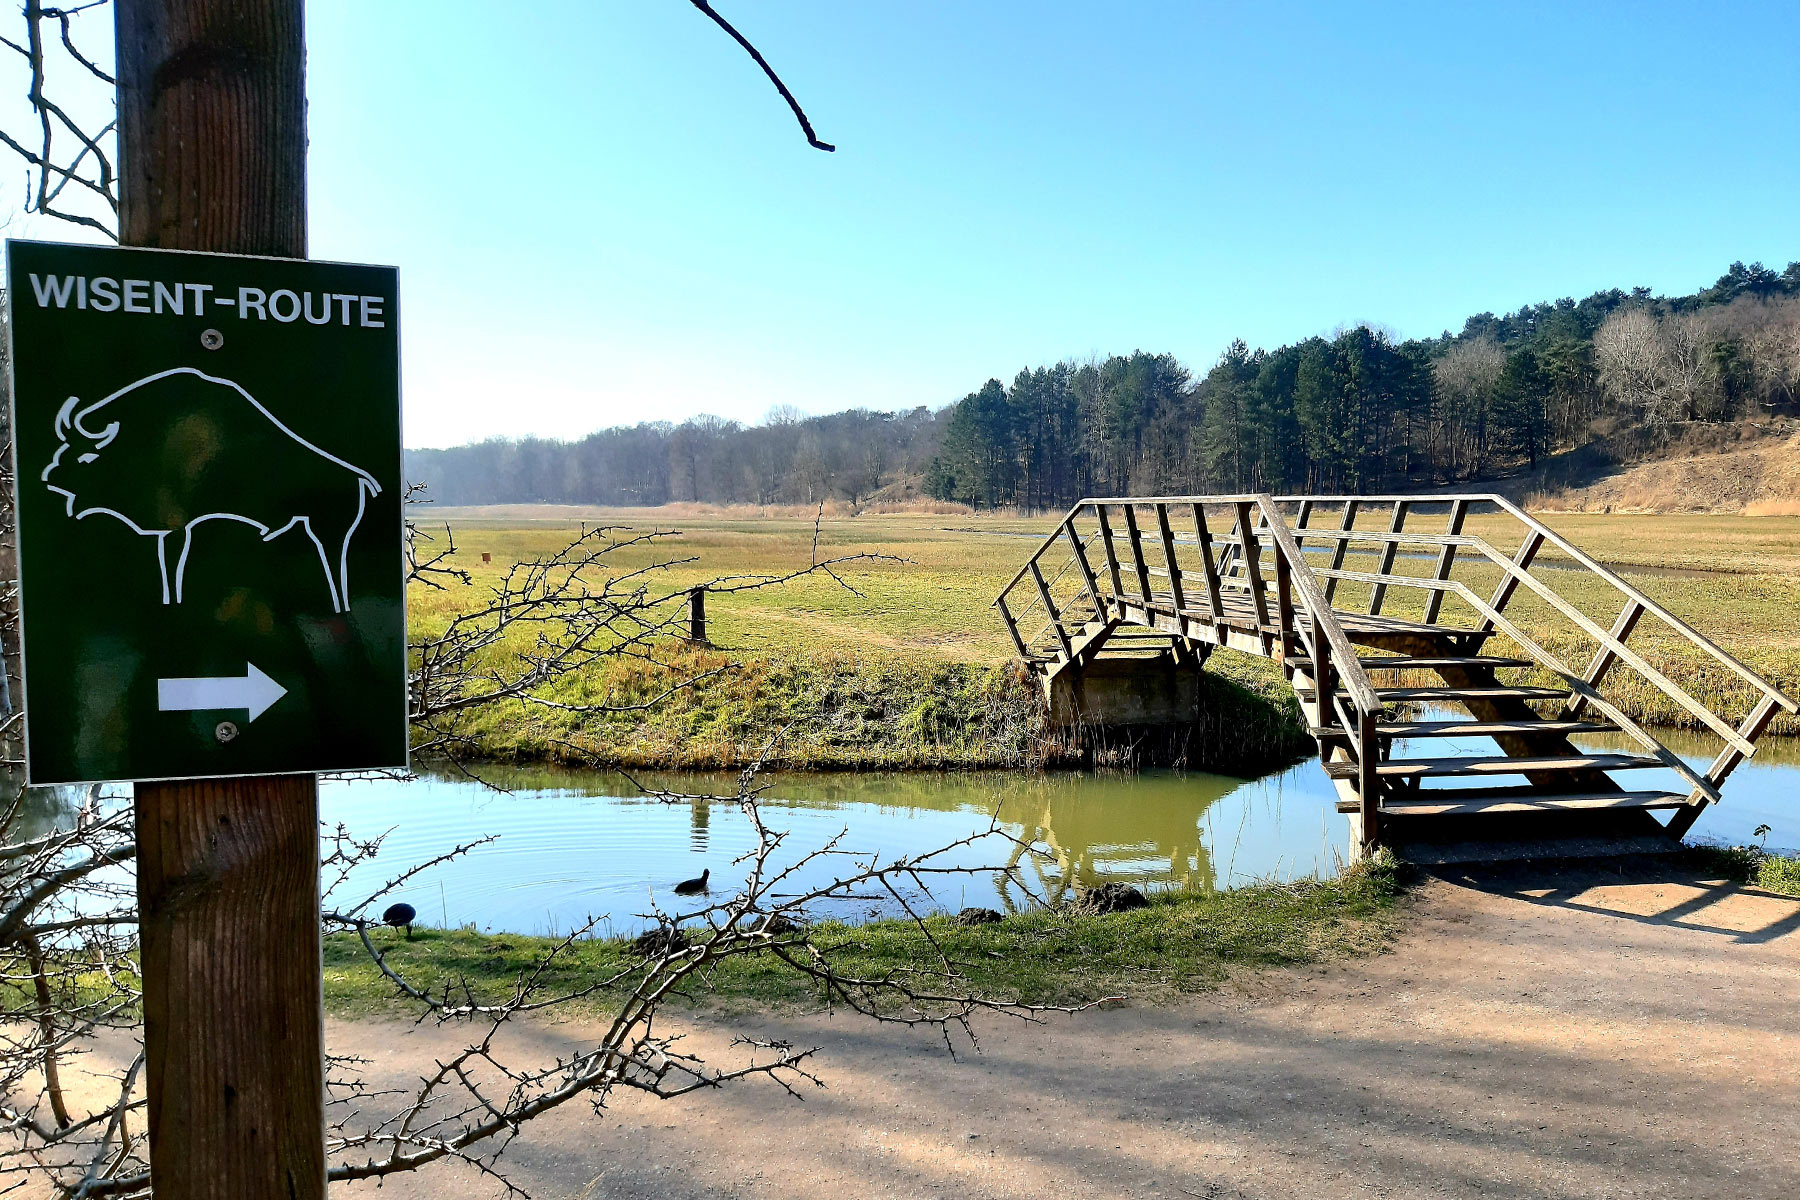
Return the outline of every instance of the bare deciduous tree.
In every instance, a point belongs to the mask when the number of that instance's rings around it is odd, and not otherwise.
[[[744,880],[725,900],[653,915],[659,934],[638,941],[638,956],[613,974],[559,987],[549,982],[576,942],[599,927],[599,915],[560,940],[495,995],[467,983],[429,990],[392,964],[370,933],[379,901],[419,871],[466,852],[483,838],[397,873],[384,887],[340,905],[334,895],[381,847],[340,828],[325,834],[326,931],[356,938],[398,997],[427,1019],[468,1028],[466,1048],[434,1064],[407,1096],[370,1093],[351,1058],[329,1060],[331,1179],[377,1178],[453,1158],[472,1165],[515,1194],[497,1162],[528,1122],[578,1098],[600,1103],[618,1087],[669,1097],[760,1076],[792,1091],[811,1081],[814,1049],[742,1038],[736,1061],[712,1064],[684,1050],[665,1028],[664,1004],[729,960],[760,955],[813,984],[827,1000],[881,1021],[937,1027],[949,1048],[983,1010],[1033,1019],[1042,1009],[974,991],[949,955],[871,979],[844,967],[844,944],[813,936],[816,907],[877,889],[920,925],[934,879],[1013,868],[957,866],[957,852],[988,836],[1021,850],[995,826],[933,852],[884,862],[838,839],[785,858],[787,836],[763,822],[754,768],[729,798],[750,822],[756,845],[738,860]],[[28,790],[15,785],[0,812],[0,1193],[30,1182],[63,1198],[149,1196],[130,797],[115,788]],[[687,590],[657,586],[665,571],[693,560],[667,553],[633,567],[631,551],[655,550],[675,533],[586,530],[555,553],[517,564],[438,628],[413,637],[409,697],[418,750],[458,761],[470,747],[461,718],[474,711],[542,706],[596,715],[642,705],[570,702],[556,685],[614,658],[633,657],[669,666],[668,691],[703,685],[709,674],[683,675],[665,656],[685,614]],[[112,87],[109,71],[82,47],[81,34],[103,32],[105,0],[56,8],[25,0],[22,40],[1,39],[24,63],[36,126],[28,138],[0,130],[0,138],[32,168],[28,209],[112,235],[117,204],[110,121],[89,129],[50,93],[61,68],[95,86]],[[585,1050],[549,1061],[515,1061],[501,1045],[507,1025],[574,1001],[607,1001],[614,1016]],[[453,537],[408,525],[408,586],[476,590],[472,576],[458,565]],[[822,573],[849,588],[841,569],[876,554],[820,558],[816,535],[811,561],[786,573],[716,578],[707,590],[734,593]],[[750,54],[791,108],[811,145],[828,152],[795,99],[755,47],[704,0],[690,1]],[[16,594],[0,593],[0,623],[16,646]],[[0,497],[0,541],[11,543],[10,479]],[[8,709],[0,729],[15,747],[20,717]],[[808,869],[841,863],[818,884]],[[84,197],[93,212],[70,208],[69,198]],[[651,791],[665,803],[695,799]]]
[[[1707,318],[1695,312],[1666,316],[1658,323],[1663,357],[1663,374],[1666,381],[1662,420],[1694,421],[1707,414],[1708,399],[1717,381],[1709,351],[1712,343]]]
[[[1597,331],[1594,338],[1596,365],[1600,381],[1612,402],[1629,412],[1655,422],[1666,418],[1666,386],[1663,343],[1657,319],[1651,312],[1639,305],[1615,310]]]
[[[1455,344],[1433,364],[1434,385],[1438,394],[1440,414],[1436,431],[1441,444],[1434,448],[1433,457],[1444,464],[1448,478],[1467,478],[1480,474],[1488,456],[1493,393],[1505,366],[1506,354],[1493,337],[1487,336]]]

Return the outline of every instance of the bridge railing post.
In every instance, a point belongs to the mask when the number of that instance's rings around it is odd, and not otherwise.
[[[1582,677],[1590,687],[1597,688],[1605,676],[1619,659],[1618,652],[1604,642],[1599,646]],[[1628,640],[1646,610],[1636,599],[1628,599],[1611,629],[1611,637],[1621,644]],[[1558,718],[1564,720],[1574,720],[1588,703],[1586,695],[1577,693],[1569,698]]]
[[[998,610],[1010,636],[1021,658],[1029,657],[1029,649],[1018,629],[1016,620],[1010,610],[1003,595],[995,599],[995,606]]]
[[[1249,501],[1236,502],[1238,543],[1249,589],[1253,608],[1258,626],[1265,629],[1271,624],[1261,567],[1261,547],[1251,515],[1254,505]]]
[[[1277,613],[1282,660],[1292,654],[1295,644],[1296,623],[1292,596],[1291,567],[1286,556],[1278,551],[1273,555],[1276,580]]]
[[[1062,614],[1054,601],[1048,585],[1035,556],[1029,563],[1029,571],[1050,621],[1050,628],[1054,631],[1062,656],[1065,661],[1073,657],[1072,644],[1062,623]]]
[[[1121,578],[1120,566],[1110,521],[1107,514],[1107,506],[1103,504],[1094,504],[1094,509],[1096,513],[1109,573],[1115,610],[1122,597],[1123,588]]]
[[[1353,530],[1359,509],[1359,501],[1353,498],[1345,501],[1340,527],[1341,532]],[[1333,572],[1342,569],[1350,538],[1336,538],[1329,567]],[[1324,596],[1327,602],[1333,601],[1338,581],[1335,577],[1327,577],[1324,586]]]
[[[1754,743],[1780,708],[1774,697],[1765,695],[1761,701],[1746,717],[1738,731],[1745,741]],[[1684,836],[1706,806],[1707,799],[1701,789],[1695,788],[1689,795],[1685,806],[1676,810],[1667,828],[1677,838]],[[1746,755],[1735,746],[1725,745],[1708,770],[1705,777],[1716,789],[1733,770],[1745,759]]]
[[[1175,542],[1166,503],[1159,502],[1155,506],[1159,531],[1169,574],[1171,594],[1178,617],[1186,605],[1181,569],[1176,555]]]
[[[1378,778],[1379,748],[1377,730],[1379,711],[1358,712],[1359,726],[1356,742],[1358,761],[1357,785],[1362,829],[1360,833],[1363,847],[1373,846],[1379,836],[1379,803]]]
[[[1072,514],[1064,523],[1063,529],[1071,546],[1073,556],[1099,620],[1104,621],[1109,619],[1109,607],[1099,588],[1098,581],[1086,553],[1085,545],[1075,526]]]
[[[1222,612],[1219,571],[1215,557],[1214,545],[1208,527],[1202,503],[1195,501],[1191,505],[1195,524],[1197,541],[1201,560],[1209,607],[1209,615],[1215,623],[1220,619]]]
[[[1544,532],[1530,527],[1513,559],[1513,563],[1520,572],[1528,572],[1532,563],[1545,541]],[[1503,613],[1519,584],[1519,574],[1507,571],[1488,602],[1488,608],[1496,615]],[[1480,626],[1480,630],[1492,632],[1496,626],[1492,615],[1484,618]]]
[[[1381,552],[1377,574],[1385,576],[1391,573],[1397,556],[1399,541],[1395,538],[1385,541]],[[1406,500],[1395,500],[1388,532],[1396,535],[1401,533],[1411,508],[1411,502]],[[1368,610],[1371,615],[1379,615],[1387,594],[1387,584],[1377,583],[1372,586]]]
[[[1452,502],[1445,529],[1446,536],[1455,537],[1462,533],[1469,505],[1468,498],[1458,498]],[[1440,550],[1434,578],[1441,582],[1449,579],[1455,561],[1457,546],[1447,542]],[[1423,620],[1424,624],[1435,624],[1445,595],[1443,590],[1434,589],[1429,592],[1426,598]]]
[[[1153,597],[1148,568],[1143,551],[1141,533],[1135,512],[1135,506],[1129,503],[1123,506],[1123,510],[1134,569],[1145,606],[1151,605]]]
[[[1307,647],[1313,666],[1312,672],[1317,696],[1318,725],[1322,727],[1337,723],[1337,673],[1328,648],[1323,642],[1315,625],[1311,632]]]

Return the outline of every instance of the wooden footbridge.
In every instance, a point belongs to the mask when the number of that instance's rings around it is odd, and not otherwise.
[[[1796,702],[1619,576],[1500,495],[1293,497],[1249,495],[1086,499],[1071,509],[994,601],[1013,641],[1052,694],[1109,658],[1112,671],[1195,669],[1219,646],[1277,661],[1298,698],[1323,763],[1364,845],[1497,814],[1591,814],[1630,811],[1647,827],[1651,810],[1671,810],[1667,834],[1685,834],[1779,711],[1797,712]],[[1668,749],[1627,712],[1655,693],[1667,698],[1689,723],[1718,739],[1711,765],[1691,763]],[[1657,668],[1675,658],[1718,687],[1704,702]],[[1584,751],[1574,739],[1594,734],[1623,750]]]

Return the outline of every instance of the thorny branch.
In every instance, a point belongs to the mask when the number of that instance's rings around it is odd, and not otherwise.
[[[89,130],[69,112],[76,99],[60,100],[54,97],[67,72],[70,93],[117,86],[112,75],[78,45],[78,30],[102,37],[111,34],[111,23],[102,12],[82,22],[82,17],[106,6],[108,0],[97,0],[65,7],[44,6],[37,0],[25,0],[21,12],[23,27],[21,40],[0,36],[0,44],[22,58],[27,78],[26,94],[37,126],[33,132],[0,130],[0,141],[23,159],[27,167],[25,210],[90,228],[116,239],[115,225],[119,202],[113,150],[116,119]],[[66,206],[62,197],[71,187],[104,205],[105,219]],[[59,54],[45,37],[47,25],[54,26]]]
[[[452,1158],[477,1170],[503,1194],[521,1194],[498,1160],[530,1120],[579,1098],[601,1108],[616,1088],[665,1097],[762,1078],[796,1096],[819,1081],[810,1064],[817,1048],[740,1037],[718,1062],[687,1047],[662,1014],[667,1001],[707,990],[722,963],[758,956],[806,981],[824,1003],[886,1022],[937,1027],[949,1049],[974,1041],[973,1018],[985,1012],[1036,1020],[1046,1009],[979,992],[925,925],[934,886],[950,878],[1014,873],[1029,848],[995,824],[932,852],[886,860],[848,848],[849,831],[806,849],[764,821],[758,760],[729,796],[700,798],[638,785],[653,801],[733,805],[749,826],[754,846],[735,861],[743,883],[692,908],[636,914],[659,930],[610,971],[576,971],[577,946],[610,927],[611,914],[595,915],[549,946],[504,986],[458,977],[425,983],[396,961],[379,913],[391,895],[425,872],[491,842],[479,836],[334,903],[381,850],[387,831],[363,837],[340,825],[322,832],[326,935],[348,936],[417,1019],[468,1030],[462,1049],[439,1060],[405,1093],[370,1087],[356,1059],[329,1059],[331,1179],[379,1178]],[[128,798],[98,788],[50,793],[17,791],[0,822],[0,1194],[27,1179],[61,1197],[148,1196],[132,859],[135,851]],[[481,572],[464,565],[448,527],[436,533],[412,524],[405,544],[409,578],[420,589],[454,590],[461,604],[411,637],[410,711],[418,745],[458,763],[472,749],[462,718],[506,706],[547,705],[583,718],[642,707],[645,702],[572,698],[613,659],[659,665],[670,677],[663,696],[695,686],[732,665],[684,673],[677,646],[690,588],[664,586],[670,570],[693,565],[673,530],[585,529],[554,552]],[[817,932],[816,915],[871,892],[891,897],[935,949],[930,961],[870,976],[847,967],[855,938]],[[531,1060],[507,1032],[519,1019],[576,1004],[610,1014],[585,1048],[548,1060]],[[714,580],[707,589],[731,593],[821,574],[850,589],[842,569],[889,555],[823,555],[818,521],[810,561],[792,571]],[[970,848],[990,844],[1009,865],[959,866]],[[74,1095],[109,1097],[84,1108]]]
[[[815,984],[824,1000],[881,1021],[937,1027],[954,1053],[956,1032],[973,1045],[973,1017],[985,1011],[1034,1022],[1053,1009],[980,994],[932,936],[919,910],[933,883],[953,876],[990,875],[995,868],[956,865],[957,852],[989,839],[1013,844],[997,824],[934,851],[884,862],[843,849],[844,834],[783,864],[777,859],[788,838],[763,820],[756,766],[744,772],[732,797],[699,797],[644,787],[645,795],[668,804],[705,800],[736,805],[751,827],[755,845],[736,860],[744,880],[728,897],[675,913],[651,908],[660,935],[643,938],[621,968],[571,984],[556,982],[574,948],[606,918],[593,917],[568,933],[495,995],[464,979],[433,989],[417,986],[388,962],[367,907],[331,913],[327,920],[354,932],[397,992],[417,1005],[420,1019],[474,1024],[464,1049],[439,1061],[414,1094],[382,1111],[367,1104],[334,1127],[332,1179],[375,1178],[453,1156],[497,1175],[496,1161],[522,1123],[579,1097],[602,1108],[613,1089],[626,1088],[665,1098],[752,1078],[767,1078],[794,1096],[822,1082],[807,1064],[819,1048],[748,1038],[736,1040],[741,1059],[721,1066],[680,1048],[681,1036],[663,1031],[659,1011],[667,1000],[703,987],[720,964],[735,958],[764,956]],[[811,918],[816,909],[873,888],[886,889],[938,950],[930,963],[869,977],[842,966],[854,939],[816,936]],[[602,1000],[612,1017],[592,1045],[550,1063],[520,1068],[504,1053],[504,1029],[522,1015],[580,1000]],[[805,884],[819,865],[841,858],[850,865]]]
[[[508,565],[482,600],[459,610],[441,629],[414,639],[410,703],[418,753],[459,757],[473,750],[459,720],[467,712],[510,702],[586,716],[641,710],[734,668],[729,663],[684,676],[672,648],[685,624],[692,587],[657,586],[669,570],[694,564],[694,556],[663,555],[659,548],[681,537],[678,531],[601,527],[586,529],[553,554]],[[633,658],[671,674],[664,692],[648,700],[622,701],[612,692],[592,700],[573,699],[555,689],[559,682],[594,672],[604,661]],[[852,564],[904,561],[888,554],[858,552],[820,559],[815,545],[812,563],[782,574],[719,576],[701,586],[710,593],[734,593],[778,586],[814,574],[825,575],[850,592],[857,591],[839,572]],[[408,528],[407,555],[411,580],[425,587],[475,586],[467,570],[449,563],[456,550],[448,527],[439,541],[415,524]]]
[[[328,912],[326,932],[350,933],[419,1019],[470,1026],[471,1040],[406,1094],[368,1088],[358,1059],[328,1055],[331,1179],[380,1178],[449,1158],[472,1166],[508,1195],[522,1194],[495,1164],[529,1120],[580,1097],[600,1107],[615,1087],[668,1096],[766,1077],[793,1095],[818,1080],[807,1065],[816,1050],[742,1036],[732,1044],[738,1060],[718,1066],[687,1050],[658,1021],[663,1002],[706,985],[720,962],[765,954],[818,984],[826,999],[887,1022],[928,1023],[973,1037],[970,1017],[987,1010],[1034,1020],[1043,1009],[973,994],[947,956],[930,967],[864,979],[840,967],[843,946],[814,939],[808,908],[876,885],[897,897],[927,895],[932,879],[993,871],[955,866],[947,857],[993,831],[883,866],[868,856],[824,883],[777,896],[809,864],[849,857],[841,836],[781,867],[770,860],[787,839],[763,823],[753,769],[731,799],[749,817],[758,845],[740,860],[746,880],[730,898],[686,912],[648,914],[670,933],[620,970],[571,985],[556,982],[577,941],[594,934],[606,917],[595,917],[548,949],[508,987],[489,995],[465,979],[424,988],[388,961],[371,913],[396,887],[491,840],[480,837],[392,875],[381,888]],[[16,788],[0,806],[0,1195],[28,1185],[68,1198],[149,1196],[130,797],[116,790]],[[690,590],[658,587],[666,571],[694,560],[659,555],[671,531],[587,530],[555,554],[511,565],[485,595],[412,644],[409,704],[417,751],[459,761],[469,748],[459,718],[500,705],[534,705],[587,716],[646,707],[732,667],[676,675],[652,701],[566,700],[556,686],[611,659],[630,658],[674,669],[669,650]],[[102,35],[106,0],[55,7],[24,0],[22,36],[0,40],[24,64],[34,128],[0,131],[0,140],[27,164],[26,209],[117,237],[116,120],[85,128],[57,88],[115,88],[103,56],[82,50],[82,34]],[[614,1016],[589,1048],[548,1062],[513,1062],[501,1036],[518,1017],[580,1000],[606,1000]],[[477,587],[446,525],[439,536],[410,524],[405,549],[409,583],[426,592]],[[328,899],[379,853],[386,834],[361,838],[342,826],[323,832],[322,869]],[[820,557],[817,521],[811,562],[788,573],[721,577],[704,586],[720,594],[776,586],[818,573],[853,591],[841,568],[887,555]],[[828,151],[797,101],[755,47],[704,0],[691,1],[754,59],[788,104],[812,146]],[[17,662],[17,596],[0,589],[0,642]],[[12,535],[10,454],[0,453],[0,545]],[[19,712],[0,712],[6,765],[18,766]],[[78,1074],[97,1101],[78,1103],[68,1081]]]

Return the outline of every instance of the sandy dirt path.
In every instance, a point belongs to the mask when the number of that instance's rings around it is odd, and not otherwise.
[[[826,1047],[818,1064],[829,1086],[797,1104],[763,1083],[667,1102],[621,1096],[604,1115],[573,1105],[533,1127],[508,1155],[505,1169],[540,1200],[577,1198],[1146,1197],[1791,1197],[1800,1196],[1800,901],[1640,868],[1435,878],[1419,890],[1393,953],[1333,967],[1254,974],[1225,992],[1165,1007],[1135,1006],[1055,1020],[1044,1029],[987,1021],[983,1053],[952,1062],[930,1038],[842,1017],[759,1018],[744,1029]],[[376,1073],[401,1077],[446,1035],[399,1025],[334,1026],[333,1045],[373,1056]],[[393,1198],[495,1194],[464,1167],[450,1167],[385,1184],[340,1187],[333,1195]],[[548,1026],[522,1032],[547,1051],[573,1043],[574,1026]],[[728,1031],[702,1021],[692,1039],[708,1051],[722,1048]]]

